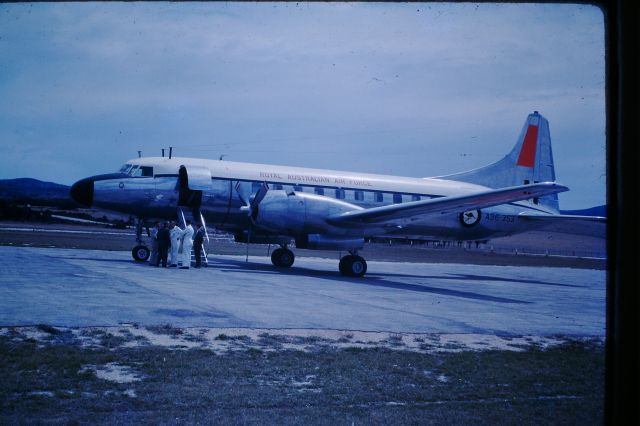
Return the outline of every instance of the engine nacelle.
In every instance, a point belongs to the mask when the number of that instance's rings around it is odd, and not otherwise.
[[[289,235],[321,234],[340,235],[353,235],[353,229],[345,229],[336,227],[327,223],[325,219],[330,216],[361,209],[361,207],[342,201],[318,195],[275,190],[268,192],[258,207],[258,212],[255,218],[255,224],[260,228],[273,233]]]

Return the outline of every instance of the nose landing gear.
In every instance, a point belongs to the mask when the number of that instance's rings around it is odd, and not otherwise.
[[[150,252],[149,248],[143,245],[136,245],[132,250],[132,255],[135,261],[142,262],[147,261],[150,256]]]
[[[150,249],[143,244],[142,235],[142,230],[144,222],[141,218],[136,221],[136,241],[138,244],[132,250],[132,256],[134,260],[140,262],[144,262],[148,260],[150,256]],[[147,231],[149,233],[148,228]]]

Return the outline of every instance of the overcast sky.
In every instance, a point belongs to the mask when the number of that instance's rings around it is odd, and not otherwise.
[[[597,7],[585,5],[366,3],[53,3],[0,5],[0,178],[29,177],[66,184],[90,175],[115,171],[127,160],[138,156],[160,155],[162,148],[174,147],[174,155],[277,164],[421,177],[442,175],[472,169],[502,158],[514,145],[528,113],[537,110],[549,120],[558,182],[572,188],[559,196],[562,209],[578,209],[606,203],[605,80],[603,15]]]

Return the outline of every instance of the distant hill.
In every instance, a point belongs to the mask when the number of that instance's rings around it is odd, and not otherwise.
[[[51,182],[46,182],[30,178],[20,178],[16,179],[0,180],[0,199],[6,203],[17,203],[41,205],[47,205],[61,207],[73,207],[75,204],[69,195],[69,186],[59,184]]]
[[[561,210],[562,214],[572,215],[593,216],[598,216],[605,217],[607,216],[606,205],[600,205],[602,206],[597,206],[585,209],[577,210]]]

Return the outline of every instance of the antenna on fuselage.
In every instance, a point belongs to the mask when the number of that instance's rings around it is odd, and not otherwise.
[[[169,147],[169,159],[173,158],[172,157],[172,148],[174,147]]]
[[[165,153],[165,149],[164,148],[160,151],[162,151],[162,156],[164,159]]]
[[[138,154],[138,158],[141,158],[141,152],[143,152],[139,150],[138,152],[137,150]]]

